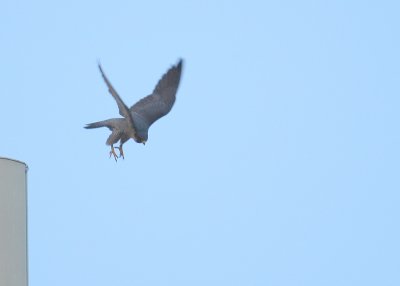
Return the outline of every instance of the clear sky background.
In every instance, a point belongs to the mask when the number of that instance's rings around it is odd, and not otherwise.
[[[29,221],[29,268],[30,286],[133,285],[230,285],[400,285],[400,175],[400,114],[400,36],[400,1],[173,1],[32,1],[2,0],[0,22],[1,126],[0,155],[28,163]],[[108,157],[109,148],[104,144],[110,132],[106,129],[87,130],[82,127],[87,123],[119,116],[116,104],[109,94],[97,68],[99,59],[110,80],[128,105],[149,94],[163,73],[181,57],[186,61],[176,103],[171,113],[152,125],[146,146],[129,141],[125,145],[126,159],[116,162]]]

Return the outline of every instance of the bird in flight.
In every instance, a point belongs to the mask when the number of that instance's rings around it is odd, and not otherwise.
[[[171,67],[161,78],[151,94],[143,98],[129,108],[122,100],[106,76],[100,64],[98,66],[102,76],[107,86],[110,93],[115,100],[119,110],[119,114],[124,118],[114,118],[88,124],[84,128],[89,129],[103,127],[107,127],[111,130],[111,134],[105,143],[111,147],[109,155],[114,157],[115,161],[119,158],[115,151],[116,147],[119,151],[119,156],[124,159],[123,144],[131,138],[136,142],[145,144],[148,138],[148,131],[150,127],[155,121],[169,113],[175,102],[177,90],[179,86],[183,62],[181,58],[177,64]],[[119,147],[112,146],[119,141]]]

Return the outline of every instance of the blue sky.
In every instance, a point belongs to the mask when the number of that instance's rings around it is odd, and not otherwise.
[[[29,165],[29,273],[31,286],[96,285],[230,285],[400,285],[400,250],[399,109],[400,105],[399,2],[395,1],[106,1],[3,1],[0,20],[1,52],[0,58],[2,139],[0,143],[0,155],[24,161]],[[125,160],[108,159],[107,129],[84,130],[86,123],[118,116],[117,106],[109,94],[96,66],[100,59],[107,75],[125,102],[130,105],[151,92],[161,75],[182,56],[185,64],[177,101],[171,113],[152,126],[146,146],[129,141],[125,145]]]

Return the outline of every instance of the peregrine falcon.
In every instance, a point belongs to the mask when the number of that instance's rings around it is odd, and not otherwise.
[[[174,104],[178,87],[180,82],[183,61],[181,58],[177,64],[171,67],[161,78],[151,94],[143,98],[129,108],[122,100],[104,73],[100,64],[98,66],[101,74],[107,86],[110,93],[116,101],[120,115],[124,118],[114,118],[92,123],[86,125],[85,128],[89,129],[103,127],[108,127],[112,132],[105,143],[111,147],[110,156],[113,156],[116,162],[118,157],[114,148],[119,150],[119,157],[124,158],[123,144],[131,138],[138,143],[145,144],[148,138],[148,129],[155,121],[169,113]],[[112,146],[119,141],[119,147]]]

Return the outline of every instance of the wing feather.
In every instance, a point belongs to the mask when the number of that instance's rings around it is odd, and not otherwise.
[[[162,117],[169,113],[173,106],[176,98],[176,93],[179,86],[181,75],[183,60],[182,62],[182,58],[176,65],[172,67],[161,77],[153,91],[153,93],[148,96],[143,98],[136,103],[130,108],[131,112],[137,113],[146,120],[149,126],[157,120]]]
[[[136,129],[135,128],[133,120],[130,112],[128,108],[121,98],[120,97],[104,73],[100,64],[98,64],[99,69],[111,95],[112,95],[116,102],[119,110],[119,114],[128,120],[130,127],[134,130]]]

